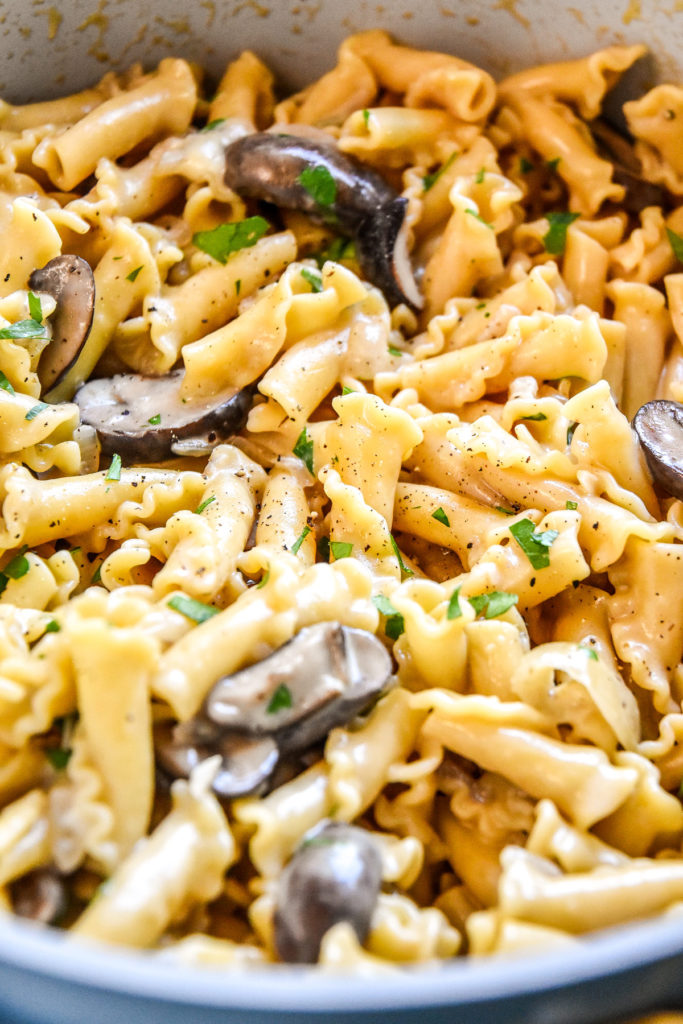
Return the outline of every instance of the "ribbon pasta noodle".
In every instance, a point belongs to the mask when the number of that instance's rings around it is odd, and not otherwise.
[[[363,928],[349,912],[329,921],[309,961],[328,969],[372,974],[436,960],[575,944],[584,932],[665,912],[683,900],[683,507],[679,439],[677,493],[654,472],[630,421],[651,400],[683,401],[682,235],[681,87],[661,84],[624,107],[633,143],[629,177],[597,133],[605,96],[644,48],[614,45],[582,59],[528,69],[501,82],[456,56],[416,50],[373,30],[344,40],[335,67],[297,94],[277,101],[273,74],[249,51],[229,64],[215,89],[185,59],[167,58],[146,74],[138,66],[72,96],[21,106],[0,103],[3,250],[0,256],[0,907],[62,927],[75,939],[130,945],[175,963],[248,968],[283,960],[286,880],[338,841],[357,843],[377,875]],[[378,692],[315,732],[319,649],[305,657],[305,691],[283,683],[255,695],[252,671],[326,625],[367,642],[388,667]],[[46,284],[46,265],[76,257],[93,272],[92,325],[56,377],[45,371],[65,319],[66,298]],[[392,202],[402,219],[388,271],[362,234],[377,227],[374,210],[350,225],[348,203],[320,154],[330,151]],[[286,199],[264,207],[232,174],[229,155],[262,139],[275,152],[284,137],[314,154],[292,177],[281,151],[267,171]],[[130,413],[147,420],[141,432],[90,422],[83,396],[95,384],[116,389],[125,375],[148,382]],[[152,406],[158,382],[168,382],[179,410],[242,401],[242,422],[181,432],[168,409]]]

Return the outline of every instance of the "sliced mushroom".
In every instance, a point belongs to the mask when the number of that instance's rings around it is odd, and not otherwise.
[[[661,187],[643,179],[641,164],[633,149],[633,139],[619,131],[605,119],[599,118],[590,123],[591,132],[596,142],[600,155],[613,164],[613,180],[625,188],[625,196],[622,206],[630,213],[639,214],[645,207],[653,205],[661,206],[667,203],[667,192]]]
[[[223,767],[213,788],[220,794],[234,796],[260,791],[272,775],[281,755],[295,754],[316,744],[334,727],[347,724],[383,691],[391,674],[391,659],[383,645],[372,633],[327,622],[307,627],[266,659],[217,682],[208,695],[198,716],[179,726],[157,746],[162,765],[173,774],[185,777],[196,763],[218,752],[223,755]]]
[[[184,370],[180,369],[162,377],[149,377],[133,374],[121,374],[110,378],[94,379],[82,386],[73,398],[81,410],[81,420],[96,429],[104,455],[118,453],[124,462],[157,461],[173,455],[175,444],[204,434],[202,451],[206,451],[206,444],[215,444],[240,430],[246,421],[253,397],[253,389],[230,389],[208,398],[184,399],[180,392]]]
[[[55,386],[75,362],[90,332],[95,308],[95,283],[93,273],[88,263],[79,256],[65,254],[52,259],[42,268],[34,270],[29,278],[29,287],[34,291],[48,294],[56,301],[56,308],[51,317],[52,338],[42,353],[38,365],[38,375],[43,392],[47,392]]]
[[[361,943],[367,936],[380,889],[382,866],[380,853],[372,838],[363,829],[337,822],[327,822],[307,834],[282,874],[279,883],[274,920],[274,934],[277,953],[283,961],[294,963],[316,963],[323,937],[332,926],[343,921],[351,924]]]
[[[414,279],[407,250],[405,216],[407,201],[398,195],[378,173],[341,152],[335,144],[297,135],[263,132],[249,135],[230,144],[226,149],[225,183],[240,195],[263,199],[282,207],[301,210],[317,221],[333,225],[342,233],[354,238],[359,262],[368,279],[383,291],[390,304],[406,303],[417,309],[422,307],[422,299]]]
[[[673,497],[683,500],[683,405],[674,401],[662,400],[654,400],[643,405],[637,412],[633,421],[633,425],[643,450],[648,467],[656,484]]]
[[[67,909],[68,899],[66,887],[62,878],[54,868],[39,868],[16,880],[10,885],[10,896],[13,910],[16,915],[34,920],[46,924],[55,924],[63,915]]]

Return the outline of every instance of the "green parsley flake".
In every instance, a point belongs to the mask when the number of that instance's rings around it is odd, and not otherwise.
[[[152,425],[159,425],[161,422],[161,414],[157,413],[148,419],[148,423]]]
[[[72,753],[71,749],[58,747],[59,748],[45,748],[45,756],[54,769],[58,771],[62,771],[66,768]]]
[[[30,317],[35,321],[42,324],[43,318],[42,306],[40,298],[31,291],[28,292],[28,304]]]
[[[547,168],[552,172],[556,172],[561,158],[557,157],[547,161],[546,164]]]
[[[370,111],[366,107],[362,112],[364,123],[367,130],[369,126]]]
[[[27,412],[25,416],[25,420],[30,421],[34,419],[44,410],[48,408],[47,403],[42,402],[38,402]]]
[[[571,422],[567,430],[566,435],[566,442],[568,446],[571,445],[572,440],[576,429],[579,423],[575,422]]]
[[[393,345],[388,345],[388,350],[391,355],[397,357],[401,357],[404,353]]]
[[[260,589],[264,588],[268,581],[270,577],[270,569],[269,566],[257,585],[255,589]]]
[[[465,212],[473,217],[481,223],[491,230],[493,230],[493,225],[487,221],[477,212],[474,209],[468,208]]]
[[[314,476],[314,441],[308,436],[306,427],[304,427],[299,436],[293,450],[294,455],[302,459],[310,474]]]
[[[32,318],[19,321],[7,327],[0,329],[0,339],[10,339],[47,338],[46,327],[36,320]]]
[[[211,131],[217,128],[226,123],[226,118],[219,118],[211,121],[207,123],[204,127],[200,129],[200,132],[203,133]]]
[[[330,542],[328,537],[322,535],[317,542],[317,556],[321,561],[329,563],[330,559]]]
[[[97,567],[91,579],[91,584],[95,584],[101,582],[101,576],[102,562]]]
[[[311,531],[310,527],[305,526],[297,539],[293,545],[291,549],[291,553],[297,554],[307,536],[309,535]]]
[[[599,660],[597,652],[591,647],[583,644],[579,644],[578,646],[581,651],[586,654],[588,658],[597,662]]]
[[[198,624],[206,621],[218,613],[219,609],[181,594],[175,594],[167,601],[168,606],[172,608]]]
[[[140,265],[132,270],[127,276],[126,274],[126,280],[134,283],[142,269],[143,269],[143,265]]]
[[[495,509],[499,512],[507,516],[512,516],[516,514],[515,511],[502,506],[495,506]]]
[[[433,187],[433,186],[452,164],[459,154],[455,150],[448,158],[441,167],[434,172],[423,175],[423,190],[426,192]]]
[[[529,519],[522,519],[510,527],[510,532],[524,552],[534,569],[542,569],[548,567],[550,562],[549,548],[559,534],[557,530],[549,530],[538,533],[534,523]]]
[[[53,619],[48,622],[45,627],[45,633],[60,632],[61,628],[58,622]]]
[[[330,207],[336,199],[337,187],[334,179],[328,168],[322,164],[309,167],[305,167],[298,176],[297,181],[319,206]]]
[[[315,254],[312,254],[321,270],[327,260],[335,262],[340,262],[344,259],[351,260],[355,258],[356,253],[354,244],[352,240],[337,236],[328,247]]]
[[[450,522],[448,517],[443,508],[439,506],[432,514],[432,518],[433,518],[447,527],[450,527]]]
[[[210,504],[216,500],[216,495],[212,495],[200,503],[200,504],[195,511],[195,514],[201,514]]]
[[[542,239],[545,248],[548,253],[554,255],[560,255],[565,251],[567,229],[573,222],[579,218],[580,214],[571,212],[551,212],[546,215],[549,225],[549,229],[544,235]]]
[[[28,573],[30,566],[29,562],[25,555],[27,548],[25,545],[11,560],[5,567],[3,571],[4,575],[12,579],[18,580]]]
[[[476,174],[474,179],[476,184],[480,184],[484,182],[485,176],[485,172],[486,174],[485,168],[482,167]]]
[[[683,236],[679,235],[667,227],[666,230],[667,237],[673,252],[676,258],[679,262],[683,263]]]
[[[535,165],[524,156],[520,158],[520,172],[523,174],[527,174],[535,169]]]
[[[566,502],[566,507],[565,505],[566,510],[577,510],[578,508],[578,504],[576,501],[568,500]]]
[[[395,539],[391,533],[390,536],[390,540],[395,555],[398,561],[401,572],[405,575],[410,576],[414,575],[413,570],[404,564],[401,554]]]
[[[0,370],[0,388],[6,391],[11,395],[15,395],[15,390],[9,380],[4,373]]]
[[[323,284],[321,276],[316,272],[304,267],[301,271],[301,276],[310,286],[314,293],[319,293],[323,291]]]
[[[241,279],[237,279],[235,282],[235,292],[236,296],[239,296],[241,288]]]
[[[468,599],[477,614],[484,612],[485,619],[491,619],[499,616],[505,613],[518,602],[518,594],[499,591],[494,591],[489,593],[473,596]]]
[[[546,414],[541,412],[532,414],[521,417],[522,420],[531,421],[543,421],[547,420]]]
[[[457,587],[453,592],[449,600],[447,611],[447,619],[452,620],[461,617],[462,613],[459,602],[460,587]]]
[[[292,708],[293,703],[291,691],[286,684],[281,683],[274,692],[267,706],[266,710],[268,714],[274,714],[281,710]]]
[[[336,561],[350,556],[353,548],[353,544],[349,542],[331,541],[330,544],[330,550]]]
[[[405,627],[403,614],[399,613],[388,598],[381,594],[372,597],[373,603],[379,612],[386,618],[385,627],[385,635],[390,639],[397,640],[404,631]]]
[[[355,393],[354,389],[351,388],[345,385],[342,388],[342,396],[346,396],[346,395]]]
[[[229,256],[234,252],[253,246],[265,233],[268,229],[268,223],[263,217],[253,216],[238,222],[224,223],[211,230],[201,231],[194,234],[192,240],[193,244],[222,264],[226,263]]]
[[[120,454],[114,453],[109,467],[104,480],[111,481],[119,481],[121,477],[122,460]]]

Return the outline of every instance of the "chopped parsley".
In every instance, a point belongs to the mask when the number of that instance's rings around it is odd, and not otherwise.
[[[395,555],[398,561],[401,572],[405,575],[410,576],[415,575],[412,569],[404,564],[401,554],[395,539],[391,533],[390,535],[390,541]]]
[[[397,640],[404,631],[405,627],[404,617],[397,610],[388,598],[381,594],[372,597],[372,601],[379,612],[386,618],[385,625],[385,635],[390,639]]]
[[[566,442],[568,446],[571,445],[572,440],[576,429],[579,423],[575,422],[571,422],[567,430],[566,435]]]
[[[31,318],[18,321],[5,328],[0,329],[0,339],[13,339],[46,338],[47,334],[45,326],[35,319]]]
[[[518,602],[518,594],[499,591],[492,592],[473,596],[468,599],[477,614],[484,613],[484,617],[487,619],[495,618],[505,613]]]
[[[120,454],[114,453],[109,467],[104,480],[111,481],[119,481],[121,477],[122,460]]]
[[[512,516],[516,514],[515,511],[502,506],[495,506],[495,510],[507,516]]]
[[[485,172],[486,174],[485,168],[482,167],[477,173],[474,180],[476,184],[480,184],[484,182],[485,176]]]
[[[577,510],[578,508],[578,504],[576,501],[568,500],[566,502],[566,507],[565,505],[566,510]]]
[[[58,771],[62,771],[66,768],[72,753],[72,751],[69,745],[75,724],[78,719],[78,715],[76,712],[55,719],[54,724],[60,731],[60,738],[58,746],[48,747],[44,749],[45,756],[54,769]]]
[[[423,175],[423,190],[426,192],[433,187],[433,186],[452,164],[458,155],[457,151],[454,151],[442,165],[434,172]]]
[[[667,237],[673,252],[677,260],[683,263],[683,236],[679,235],[667,227],[666,230]]]
[[[521,417],[522,420],[531,421],[543,421],[547,420],[546,414],[541,412],[532,414]]]
[[[314,465],[313,461],[314,447],[314,442],[308,435],[306,427],[304,427],[299,436],[293,450],[294,455],[302,459],[311,475],[314,475]]]
[[[304,168],[298,176],[297,181],[319,206],[327,207],[332,205],[336,199],[337,187],[334,178],[327,167],[322,164]]]
[[[95,584],[100,582],[101,578],[102,562],[100,562],[92,576],[91,580],[91,584]]]
[[[366,108],[362,110],[362,114],[364,122],[366,129],[368,128],[369,124],[370,111]]]
[[[142,269],[143,269],[143,265],[140,265],[132,270],[127,276],[126,274],[126,280],[134,283]]]
[[[481,223],[491,230],[493,230],[493,225],[489,222],[484,219],[481,215],[472,208],[468,208],[465,212],[473,217]]]
[[[195,246],[208,254],[222,264],[226,263],[229,256],[234,252],[253,246],[265,233],[268,229],[268,223],[263,217],[253,216],[240,221],[220,224],[214,229],[198,232],[193,235],[192,241]]]
[[[25,420],[30,421],[34,419],[44,410],[48,408],[48,404],[43,402],[38,402],[27,412],[25,416]]]
[[[390,344],[388,346],[388,350],[391,355],[396,357],[400,357],[404,354],[400,349]]]
[[[552,255],[560,255],[565,251],[567,229],[573,222],[579,218],[580,214],[571,212],[551,212],[546,215],[549,225],[549,229],[543,236],[542,241],[547,252]]]
[[[342,388],[342,396],[344,396],[350,394],[355,393],[354,389],[351,388],[345,385]]]
[[[152,425],[159,425],[161,422],[161,414],[157,413],[148,419],[148,423]]]
[[[291,549],[291,553],[297,554],[300,548],[304,541],[311,531],[310,527],[305,526],[297,539],[293,545]]]
[[[317,556],[323,561],[329,563],[330,557],[330,542],[328,537],[322,535],[317,542]]]
[[[241,288],[241,279],[237,279],[235,282],[235,292],[236,296],[239,296]]]
[[[262,577],[258,584],[256,584],[256,589],[260,589],[264,588],[268,581],[270,577],[270,567],[268,567]]]
[[[292,695],[290,689],[285,683],[281,683],[274,692],[267,706],[266,710],[268,714],[274,714],[281,710],[291,708],[293,704]]]
[[[552,172],[556,172],[561,158],[559,157],[549,159],[546,163],[547,168]]]
[[[15,390],[9,380],[4,373],[0,370],[0,388],[6,391],[11,395],[15,395]]]
[[[226,122],[226,118],[218,118],[209,122],[203,127],[200,130],[201,133],[209,132],[221,126]]]
[[[326,261],[330,260],[335,262],[339,262],[344,259],[354,259],[356,254],[354,242],[350,239],[339,236],[332,241],[328,247],[312,255],[321,269]]]
[[[45,748],[45,756],[53,768],[58,771],[62,771],[66,768],[72,753],[72,750],[68,748],[56,747],[52,748]]]
[[[42,324],[43,318],[42,306],[40,298],[31,291],[28,292],[28,304],[30,317],[35,321]]]
[[[181,594],[175,594],[167,601],[168,606],[172,608],[186,617],[199,624],[204,622],[211,618],[219,612],[217,608]]]
[[[443,508],[439,506],[432,514],[432,518],[433,518],[447,527],[450,527],[450,522],[448,517]]]
[[[56,620],[52,619],[46,624],[44,632],[47,633],[60,632],[61,628],[59,624]]]
[[[28,573],[30,566],[29,562],[24,553],[28,550],[25,545],[11,560],[5,567],[3,571],[3,575],[16,580],[21,578]]]
[[[323,291],[323,284],[321,276],[316,272],[304,267],[301,271],[301,276],[310,286],[314,293],[319,293]]]
[[[539,533],[531,519],[522,519],[510,527],[510,532],[524,552],[534,569],[540,569],[550,566],[549,548],[559,535],[557,530],[547,530]]]
[[[194,513],[200,515],[210,504],[216,500],[216,495],[212,495],[199,504]]]
[[[599,660],[597,652],[591,647],[583,644],[579,644],[578,646],[581,651],[586,654],[588,658],[597,662]]]
[[[519,167],[522,174],[527,174],[535,169],[535,165],[525,157],[523,155],[520,159]]]
[[[335,560],[337,560],[348,557],[351,555],[353,544],[349,542],[331,541],[330,544],[330,549]]]
[[[453,592],[449,600],[447,611],[447,620],[453,620],[462,616],[462,614],[459,602],[460,587],[457,587]]]

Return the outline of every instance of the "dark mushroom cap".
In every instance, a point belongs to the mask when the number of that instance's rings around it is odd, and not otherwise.
[[[32,871],[13,882],[10,887],[10,897],[13,911],[16,915],[34,920],[44,924],[55,924],[66,912],[68,901],[67,890],[63,879],[54,868],[44,867]]]
[[[380,889],[382,865],[379,851],[371,836],[362,829],[339,822],[327,822],[307,834],[282,874],[279,882],[274,920],[274,934],[277,953],[283,961],[294,963],[316,963],[323,937],[332,926],[343,921],[350,923],[362,943],[367,936]]]
[[[382,290],[391,306],[404,302],[416,308],[422,307],[422,299],[414,279],[407,250],[405,228],[406,201],[375,171],[341,152],[332,141],[322,141],[305,136],[261,131],[230,143],[226,150],[225,182],[239,195],[263,199],[279,206],[303,211],[313,219],[333,226],[341,232],[354,238],[359,262],[368,279]],[[315,174],[320,176],[316,187]]]
[[[639,214],[644,208],[652,205],[663,206],[667,205],[668,193],[659,185],[646,181],[642,176],[641,164],[633,149],[634,138],[622,133],[604,119],[600,118],[590,122],[591,132],[596,142],[599,154],[613,164],[613,180],[625,188],[625,196],[621,205],[630,213]]]
[[[90,332],[95,308],[95,283],[93,273],[88,263],[79,256],[66,254],[53,258],[42,268],[34,270],[29,278],[29,286],[33,291],[50,294],[56,303],[56,308],[51,317],[52,338],[42,353],[38,365],[38,374],[43,392],[47,392],[55,386],[76,361]]]
[[[347,724],[383,692],[391,673],[391,659],[383,645],[372,633],[327,622],[307,627],[266,659],[218,681],[208,695],[198,716],[157,738],[157,751],[162,767],[173,775],[185,777],[197,763],[219,752],[224,760],[213,789],[221,796],[237,796],[262,791],[272,777],[281,755],[299,754],[325,737],[332,728]]]
[[[180,392],[184,371],[178,369],[163,377],[150,377],[134,374],[120,374],[110,378],[94,379],[83,385],[76,393],[74,400],[80,408],[82,421],[96,429],[104,455],[118,453],[124,462],[157,461],[170,457],[175,443],[203,435],[209,443],[216,443],[239,431],[245,422],[253,399],[253,389],[230,389],[209,397],[184,399]]]
[[[674,401],[662,400],[655,400],[644,404],[637,412],[633,421],[633,425],[643,450],[648,467],[655,482],[666,492],[675,498],[683,500],[683,405]]]

